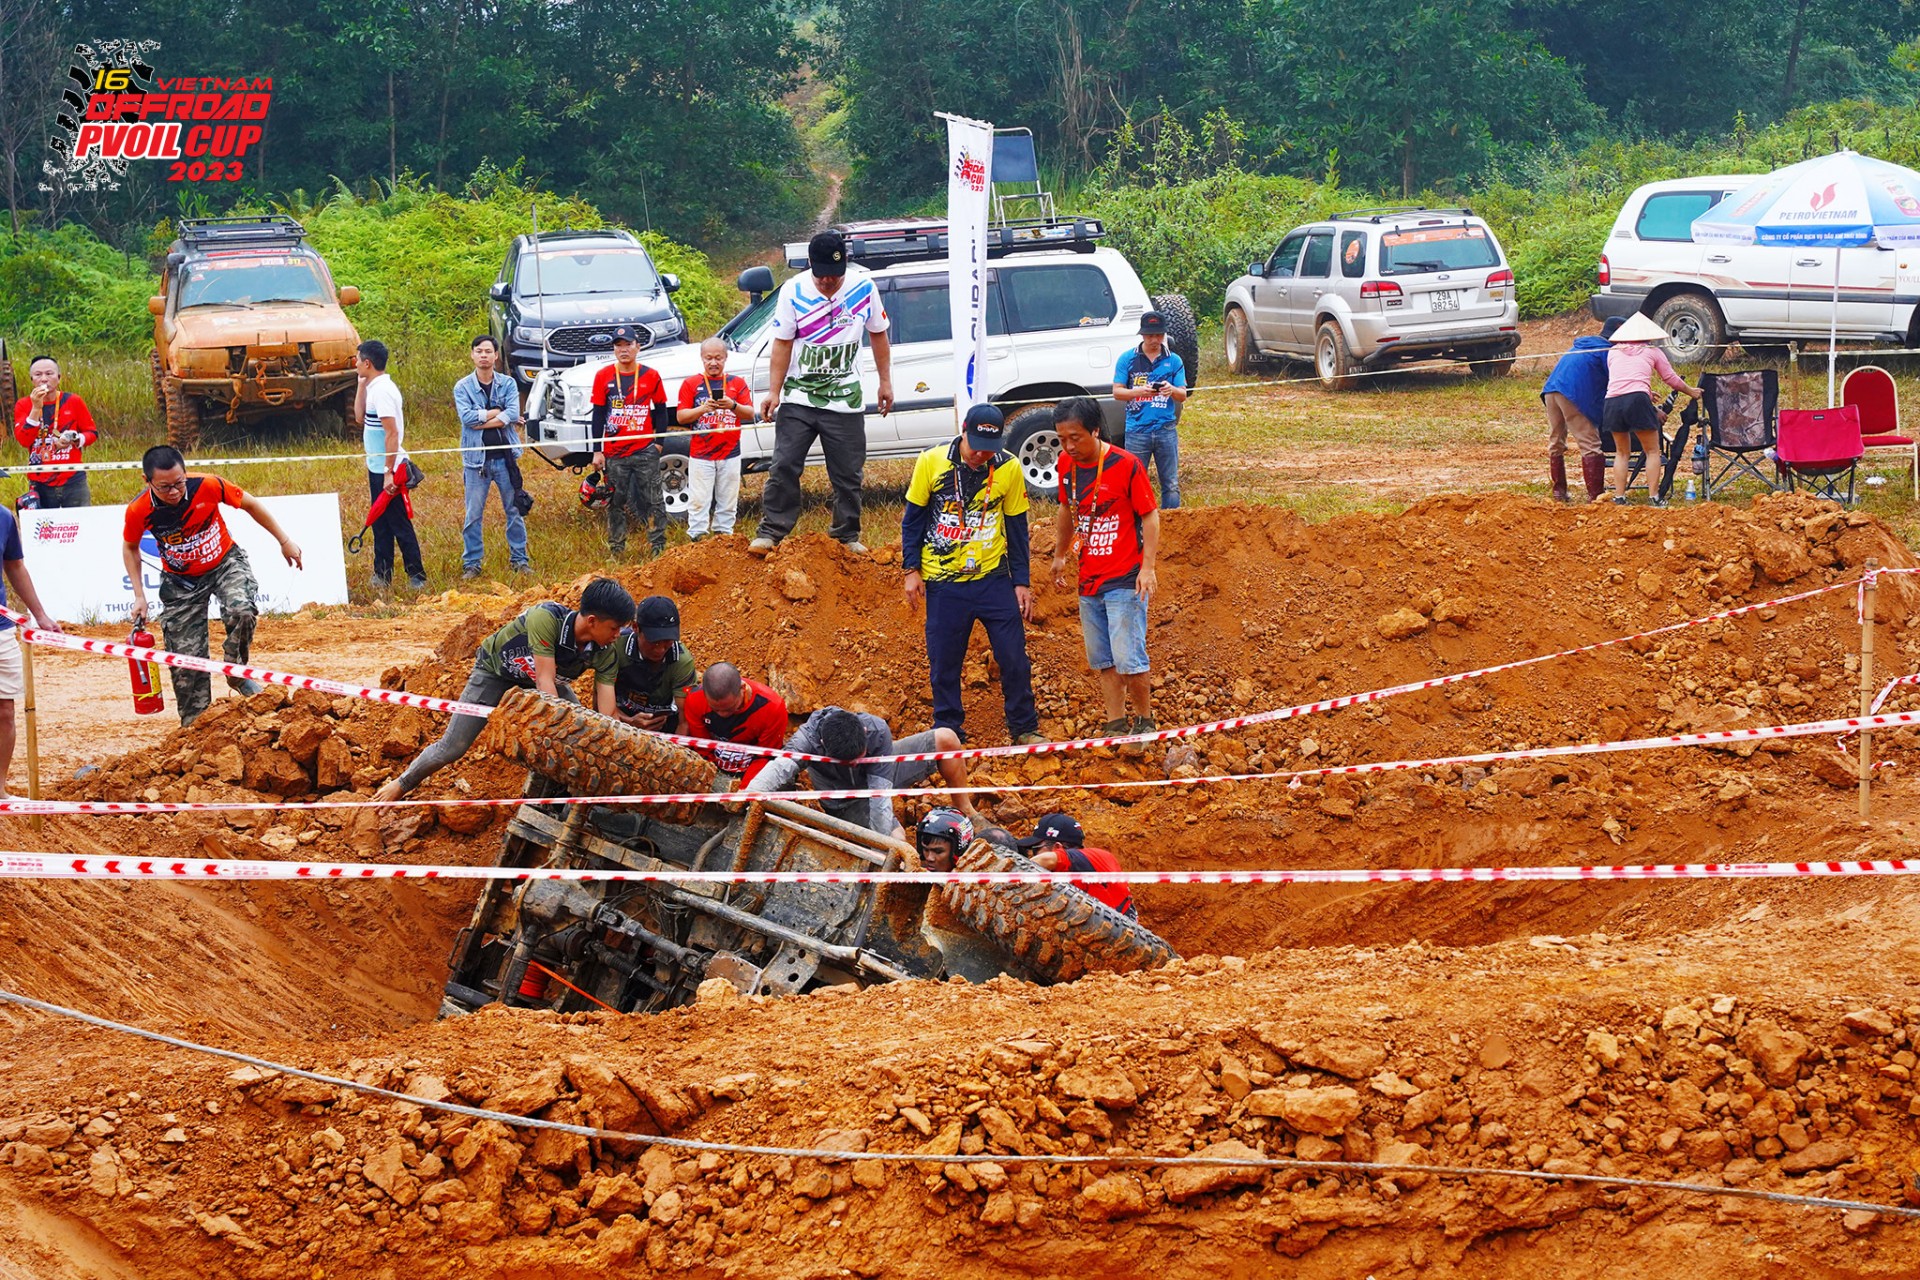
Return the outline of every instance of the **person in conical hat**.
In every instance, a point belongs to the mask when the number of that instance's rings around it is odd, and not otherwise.
[[[1612,473],[1613,502],[1626,503],[1631,444],[1637,441],[1645,457],[1650,502],[1659,506],[1658,478],[1661,468],[1661,428],[1664,417],[1653,401],[1650,388],[1655,374],[1671,387],[1697,400],[1704,394],[1700,388],[1689,384],[1676,372],[1660,345],[1667,336],[1662,326],[1643,314],[1634,314],[1611,335],[1607,366],[1608,377],[1602,427],[1614,439],[1615,457]]]

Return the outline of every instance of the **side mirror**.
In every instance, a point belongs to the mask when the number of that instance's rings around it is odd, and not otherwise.
[[[504,281],[496,281],[489,287],[489,296],[491,300],[504,303],[510,299],[511,293],[511,285]]]
[[[661,279],[667,293],[671,294],[677,292],[681,287],[681,281],[675,273],[662,273]]]
[[[1248,275],[1256,277],[1264,277],[1266,274],[1266,266],[1263,261],[1257,260],[1249,264],[1247,271]]]
[[[740,272],[736,280],[736,288],[755,297],[773,292],[776,287],[775,279],[770,268],[763,265],[748,268]]]
[[[338,291],[339,301],[342,306],[349,306],[356,305],[361,299],[360,291],[354,286],[343,286]]]
[[[153,315],[158,316],[163,315],[165,310],[165,298],[161,296],[150,296],[147,304],[149,312]]]

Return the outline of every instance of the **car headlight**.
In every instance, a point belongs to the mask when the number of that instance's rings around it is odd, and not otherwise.
[[[512,339],[517,342],[535,345],[541,345],[543,338],[543,333],[541,329],[524,326],[516,326],[512,331]]]
[[[565,417],[571,420],[591,418],[591,401],[590,392],[583,387],[570,386],[565,389]]]

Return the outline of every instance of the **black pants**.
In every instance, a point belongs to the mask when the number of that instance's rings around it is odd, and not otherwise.
[[[40,509],[52,509],[90,506],[91,502],[88,473],[74,473],[64,484],[54,485],[39,481],[30,481],[31,490],[36,495]]]
[[[801,510],[801,477],[808,453],[816,439],[820,441],[832,490],[832,520],[828,534],[842,543],[860,540],[864,465],[867,448],[863,414],[820,409],[786,400],[776,410],[774,451],[761,499],[762,515],[757,536],[778,542],[792,532]]]
[[[390,582],[393,572],[396,543],[410,578],[425,579],[425,573],[415,529],[402,498],[397,493],[372,526],[374,537],[373,577]],[[377,500],[383,491],[387,478],[386,474],[369,471],[370,499]]]
[[[1000,675],[1008,734],[1014,738],[1037,731],[1038,722],[1031,682],[1031,666],[1024,639],[1024,626],[1011,576],[1004,573],[975,581],[926,583],[926,635],[935,726],[964,732],[964,709],[962,703],[962,670],[975,622],[984,626]]]

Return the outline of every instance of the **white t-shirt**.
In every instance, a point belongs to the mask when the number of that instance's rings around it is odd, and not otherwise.
[[[885,333],[890,323],[869,272],[850,263],[842,284],[831,298],[819,292],[811,272],[804,271],[781,286],[772,317],[772,336],[795,344],[782,395],[824,410],[861,413],[865,404],[857,363],[863,333]]]
[[[366,389],[363,434],[367,468],[371,473],[384,474],[388,471],[386,460],[387,449],[386,430],[382,418],[393,418],[395,427],[394,451],[396,468],[403,456],[404,418],[402,393],[391,377],[383,372],[369,382]]]

